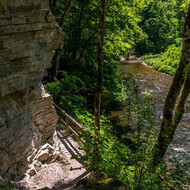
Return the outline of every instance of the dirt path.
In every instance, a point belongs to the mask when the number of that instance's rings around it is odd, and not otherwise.
[[[80,160],[81,159],[72,159],[73,155],[79,157],[85,153],[81,150],[80,150],[79,146],[76,141],[74,141],[72,137],[65,137],[64,131],[60,130],[57,131],[59,143],[59,148],[61,149],[61,153],[64,157],[64,162],[58,161],[48,164],[45,165],[43,169],[41,169],[38,173],[31,177],[28,176],[23,179],[20,183],[24,187],[26,187],[22,189],[33,190],[43,190],[70,189],[79,181],[88,175],[89,173],[83,166]]]

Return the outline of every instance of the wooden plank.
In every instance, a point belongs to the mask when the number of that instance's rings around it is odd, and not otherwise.
[[[65,120],[66,118],[66,124],[67,130],[69,126],[69,122],[66,116]],[[68,130],[68,135],[67,133],[68,137],[70,134],[70,130]]]
[[[69,132],[70,130],[78,139],[79,137],[79,139],[82,143],[86,143],[85,142],[82,138],[81,139],[78,133],[69,125],[62,119],[60,117],[60,122],[66,126]]]
[[[63,116],[64,116],[69,120],[80,129],[84,132],[88,134],[90,133],[83,127],[73,118],[67,114],[67,113],[54,103],[52,104],[60,111]]]
[[[67,129],[73,133],[76,137],[79,137],[78,133],[75,131],[73,131],[75,130],[71,128],[64,120],[60,119],[60,122],[65,125],[66,125]]]

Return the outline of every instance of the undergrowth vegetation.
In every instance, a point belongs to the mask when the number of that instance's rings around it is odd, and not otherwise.
[[[155,69],[162,72],[172,75],[174,75],[176,69],[179,63],[181,55],[181,47],[182,46],[178,47],[174,44],[170,46],[169,46],[165,52],[160,54],[150,54],[142,56],[142,58],[144,58],[146,63],[149,65],[150,65]]]
[[[95,177],[103,173],[106,177],[107,181],[101,177],[94,181],[94,179],[87,182],[87,189],[115,189],[148,190],[183,189],[188,182],[187,165],[183,164],[176,159],[172,166],[168,167],[164,162],[155,170],[150,166],[151,160],[150,151],[156,135],[156,125],[154,113],[154,103],[147,88],[142,92],[131,75],[125,75],[122,80],[125,87],[126,99],[128,109],[125,114],[125,117],[128,118],[128,123],[123,129],[116,129],[103,113],[101,117],[101,129],[98,136],[98,152],[95,151],[93,139],[81,134],[81,137],[87,142],[81,146],[88,153],[82,159],[85,167],[95,173]],[[91,109],[87,108],[86,103],[86,99],[77,95],[79,89],[75,89],[76,85],[72,84],[72,88],[65,88],[65,84],[68,80],[72,83],[80,82],[80,80],[67,75],[66,73],[62,73],[65,77],[64,81],[55,80],[55,82],[46,85],[46,90],[52,94],[57,104],[64,109],[67,109],[74,118],[79,122],[93,135],[94,129],[94,117]],[[75,99],[70,100],[69,93],[71,90],[76,93]],[[110,183],[108,183],[109,179],[112,179]],[[120,138],[125,135],[125,138]],[[80,91],[82,88],[82,83],[81,85]]]
[[[126,131],[122,131],[122,135],[126,133],[131,143],[125,143],[115,132],[114,128],[108,120],[103,119],[101,123],[102,128],[99,133],[98,140],[98,152],[95,151],[93,141],[86,139],[86,143],[83,148],[89,153],[83,158],[86,168],[98,174],[103,173],[109,178],[114,179],[116,184],[120,183],[120,187],[124,189],[139,190],[141,189],[146,190],[156,190],[183,189],[188,183],[189,178],[186,172],[188,168],[188,164],[183,164],[176,158],[173,164],[169,166],[166,163],[162,162],[156,170],[150,164],[152,159],[150,155],[152,145],[155,140],[156,132],[156,125],[154,113],[154,106],[153,101],[148,90],[146,88],[143,93],[139,89],[138,85],[136,85],[135,80],[129,76],[125,76],[125,86],[128,87],[126,91],[127,96],[128,108],[126,115],[129,119],[129,124],[125,127]],[[88,129],[93,134],[93,125]],[[128,128],[134,129],[129,132]],[[113,187],[113,189],[120,189],[117,187]],[[101,187],[101,184],[97,189]]]

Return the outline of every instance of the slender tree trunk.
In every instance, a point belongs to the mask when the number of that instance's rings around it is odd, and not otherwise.
[[[52,6],[55,6],[57,1],[58,0],[53,0],[52,2]]]
[[[72,50],[72,60],[76,60],[77,54],[77,50],[78,50],[81,39],[82,30],[81,29],[81,24],[84,12],[84,8],[82,5],[79,10],[80,10],[79,18],[77,24],[77,29],[75,33],[75,45]]]
[[[95,138],[96,138],[100,129],[100,111],[101,97],[103,81],[103,49],[104,35],[104,31],[105,13],[105,4],[106,0],[100,0],[99,20],[98,35],[98,49],[97,62],[98,66],[96,83],[95,90],[94,103],[94,107],[95,125],[95,131],[94,129],[95,134]]]
[[[52,81],[55,76],[56,78],[59,69],[59,65],[61,53],[61,49],[57,49],[56,51],[55,49],[55,54],[53,60],[53,65],[51,69],[51,79]],[[61,18],[59,25],[62,29],[63,28],[66,18],[68,15],[68,14],[70,11],[74,3],[74,0],[70,0],[68,5],[62,15]]]
[[[80,53],[78,60],[78,62],[80,62],[83,55],[85,51],[85,47],[83,47],[81,52]],[[96,33],[95,31],[94,34],[93,32],[87,40],[86,39],[86,44],[88,44],[94,36]]]
[[[61,17],[60,23],[59,24],[61,28],[63,27],[65,20],[72,7],[74,3],[74,0],[70,0],[68,5],[63,13]]]
[[[152,149],[153,163],[155,166],[159,164],[164,156],[170,143],[172,142],[175,130],[179,123],[183,115],[185,103],[190,91],[190,73],[189,75],[190,69],[190,15],[190,5],[189,8],[184,27],[184,29],[182,51],[181,59],[177,69],[170,88],[167,95],[163,112],[163,120],[162,120],[160,132],[156,142],[153,147]]]

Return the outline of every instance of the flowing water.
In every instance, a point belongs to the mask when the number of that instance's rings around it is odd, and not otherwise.
[[[132,61],[123,61],[118,67],[118,72],[121,73],[131,73],[134,77],[139,85],[141,90],[148,88],[152,97],[153,97],[155,104],[155,111],[157,119],[157,120],[160,124],[162,117],[162,112],[166,95],[172,81],[172,76],[153,70],[150,66],[148,66],[142,62]],[[174,138],[173,142],[170,148],[175,154],[177,156],[184,159],[186,161],[190,161],[190,113],[189,109],[186,109],[186,112],[177,129]],[[119,111],[113,111],[111,114],[120,125],[125,125],[124,112],[126,111],[124,105],[123,108]],[[187,101],[190,102],[190,99]],[[185,106],[188,107],[188,105]]]

